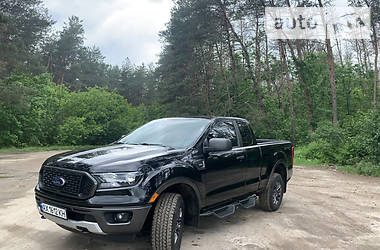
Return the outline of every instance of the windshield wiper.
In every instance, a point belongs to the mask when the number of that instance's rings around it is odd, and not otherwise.
[[[111,145],[118,144],[125,144],[125,143],[118,141],[111,143]]]
[[[162,144],[156,143],[149,143],[143,142],[145,143],[138,143],[138,145],[151,146],[159,146],[168,148],[173,149],[175,148]]]
[[[145,143],[147,142],[139,143],[124,142],[120,142],[120,140],[117,144],[135,145],[151,146],[158,146],[165,147],[171,149],[176,149],[174,148],[163,144],[155,143]]]

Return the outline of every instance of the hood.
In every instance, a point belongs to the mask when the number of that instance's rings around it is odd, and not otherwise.
[[[182,150],[171,150],[171,149],[159,146],[141,145],[124,145],[119,144],[110,146],[80,151],[71,151],[56,155],[48,159],[44,164],[47,166],[54,166],[90,172],[111,172],[134,171],[147,164],[162,160],[162,157],[170,158],[184,151]]]

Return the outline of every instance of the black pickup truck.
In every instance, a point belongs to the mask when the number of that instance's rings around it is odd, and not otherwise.
[[[256,138],[248,122],[244,119],[223,117],[199,117],[195,118],[166,118],[152,121],[135,130],[109,146],[77,152],[68,152],[56,155],[46,160],[41,167],[38,184],[35,189],[35,197],[41,218],[51,220],[63,228],[77,232],[103,234],[136,233],[146,228],[151,229],[152,249],[179,249],[184,225],[198,226],[200,216],[213,215],[224,217],[234,213],[236,205],[246,208],[254,206],[258,197],[260,207],[267,211],[275,211],[280,207],[287,184],[292,175],[294,150],[289,141],[261,140]]]

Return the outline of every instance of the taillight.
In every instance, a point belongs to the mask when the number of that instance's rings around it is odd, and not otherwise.
[[[294,146],[292,146],[292,157],[291,164],[293,167],[294,157]]]

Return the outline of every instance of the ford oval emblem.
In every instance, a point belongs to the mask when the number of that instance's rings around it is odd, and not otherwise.
[[[52,182],[55,186],[59,186],[60,187],[64,186],[66,182],[64,178],[58,176],[54,176],[56,177],[53,177]]]

